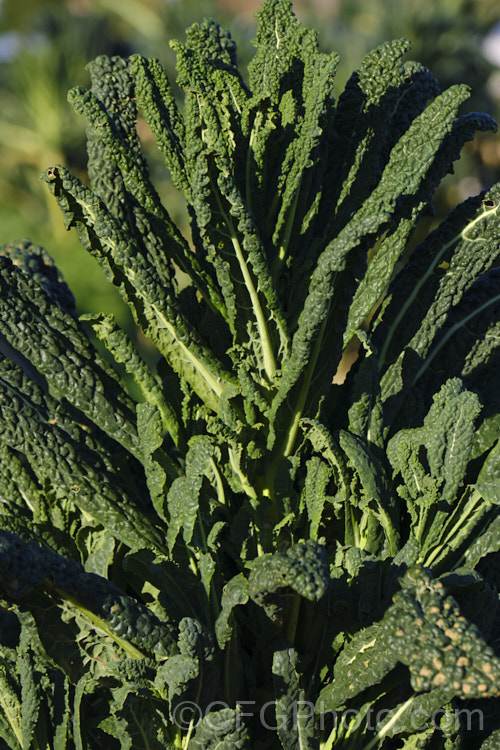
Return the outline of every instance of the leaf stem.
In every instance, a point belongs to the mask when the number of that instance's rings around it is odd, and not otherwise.
[[[414,386],[419,379],[429,366],[438,353],[443,348],[454,333],[463,327],[475,316],[500,300],[500,294],[498,294],[493,297],[489,297],[485,302],[466,316],[454,324],[439,340],[437,344],[423,363],[419,370],[414,377],[412,385]]]
[[[426,567],[430,567],[435,564],[446,546],[451,540],[459,538],[459,531],[466,523],[476,509],[480,502],[488,505],[477,490],[473,490],[472,496],[469,504],[465,503],[466,507],[464,508],[461,502],[456,505],[447,522],[443,530],[446,535],[444,539],[440,538],[440,542],[428,555],[423,563]],[[458,515],[458,519],[450,530],[446,533],[455,515]]]
[[[410,307],[417,297],[420,290],[440,262],[444,254],[456,243],[461,239],[470,242],[475,241],[468,238],[466,234],[467,230],[484,220],[488,218],[490,214],[495,213],[500,208],[497,204],[493,208],[489,209],[484,208],[482,213],[467,224],[458,234],[453,237],[439,249],[436,253],[423,276],[416,282],[407,298],[395,317],[388,331],[382,348],[379,357],[379,370],[381,371],[385,363],[387,354],[393,335]],[[415,380],[421,375],[420,371]]]
[[[414,701],[415,695],[413,694],[395,713],[391,718],[382,728],[376,735],[362,750],[373,750],[379,741],[383,739],[392,726],[393,726],[408,707]]]
[[[113,640],[133,659],[143,659],[145,654],[132,644],[126,640],[118,636],[109,628],[104,620],[85,607],[67,592],[55,587],[55,590],[61,598],[76,609],[88,620],[92,623],[92,625],[103,632]]]
[[[279,249],[278,254],[275,258],[272,269],[272,276],[275,287],[277,286],[278,277],[287,255],[291,235],[294,223],[300,190],[300,181],[287,217],[282,239],[279,245]]]
[[[159,322],[161,327],[165,328],[175,341],[181,350],[186,360],[189,361],[194,368],[201,376],[218,398],[221,398],[224,387],[224,381],[218,376],[214,376],[205,364],[193,354],[192,350],[183,343],[180,339],[172,324],[168,321],[163,313],[156,305],[149,303]]]
[[[250,483],[248,479],[241,469],[237,458],[233,449],[229,447],[228,454],[232,470],[240,480],[243,490],[253,504],[257,501],[258,497],[256,490]]]
[[[22,733],[20,727],[16,724],[14,716],[12,714],[7,696],[6,696],[4,700],[2,693],[0,691],[0,703],[4,711],[8,721],[19,743],[19,746],[22,747],[23,745]]]
[[[255,285],[246,260],[230,215],[225,211],[218,191],[214,189],[214,194],[216,195],[217,203],[226,223],[231,241],[238,261],[245,285],[249,294],[259,333],[265,372],[269,382],[272,382],[277,368],[272,345],[266,321]]]
[[[182,745],[183,750],[187,750],[190,741],[194,726],[194,716],[193,716],[190,722],[189,728]]]
[[[294,645],[295,641],[297,627],[301,602],[301,598],[299,594],[295,593],[292,599],[292,603],[289,610],[287,619],[285,632],[286,638],[292,647]]]
[[[210,457],[209,462],[213,472],[216,485],[217,497],[222,506],[226,504],[226,500],[224,488],[221,475],[213,458],[214,457]]]
[[[311,358],[310,358],[302,385],[292,417],[282,452],[283,456],[288,457],[292,453],[294,446],[300,421],[309,392],[313,376],[321,349],[324,334],[326,327],[327,317],[325,316],[315,343]]]

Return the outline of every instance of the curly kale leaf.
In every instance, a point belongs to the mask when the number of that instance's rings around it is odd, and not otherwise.
[[[147,335],[154,341],[171,366],[191,387],[210,408],[217,414],[219,399],[225,388],[235,393],[237,389],[234,377],[227,371],[215,355],[204,343],[199,334],[184,313],[180,300],[171,286],[161,287],[157,282],[153,266],[135,253],[133,239],[97,196],[63,167],[53,167],[45,172],[44,177],[63,210],[68,228],[76,225],[82,243],[97,259],[117,286]]]
[[[163,681],[167,686],[171,717],[175,718],[177,706],[182,706],[184,701],[194,701],[199,708],[203,708],[211,702],[217,687],[218,675],[215,663],[215,649],[212,637],[208,630],[197,621],[191,618],[183,618],[179,624],[178,648],[180,653],[172,656],[159,667],[154,684],[160,685]]]
[[[425,451],[426,457],[426,467],[430,476],[441,499],[448,504],[453,503],[463,483],[475,436],[474,424],[481,410],[481,405],[475,393],[466,390],[458,378],[447,380],[436,394],[421,428],[403,431],[394,437],[388,444],[388,455],[396,471],[402,472],[406,471],[402,458],[397,455],[398,442],[404,441],[415,447],[416,455]],[[411,496],[415,499],[419,488],[409,481],[408,485]]]
[[[185,249],[186,242],[166,211],[149,177],[149,166],[142,152],[142,145],[136,128],[137,114],[135,95],[135,82],[130,70],[130,62],[124,58],[100,56],[88,66],[92,84],[91,90],[77,88],[70,91],[68,98],[79,114],[85,114],[88,122],[87,131],[88,168],[93,191],[105,204],[109,212],[126,230],[134,245],[135,262],[144,269],[154,266],[157,277],[165,288],[172,283],[173,272],[167,248],[172,247],[174,253],[179,254],[179,246]]]
[[[164,655],[175,651],[175,643],[172,626],[159,620],[146,606],[124,594],[120,588],[103,577],[84,571],[81,565],[73,560],[65,558],[32,542],[26,543],[13,534],[0,530],[0,583],[9,597],[15,600],[35,590],[49,590],[72,603],[93,622],[119,642],[129,642],[135,646],[134,655],[138,655],[137,649]]]
[[[297,652],[293,649],[285,649],[274,652],[272,671],[276,700],[275,705],[277,730],[283,747],[287,750],[314,750],[318,745],[318,735],[310,705],[306,700],[305,690],[300,686],[300,672]]]
[[[211,27],[202,25],[196,28],[196,48],[175,43],[178,61],[179,81],[186,90],[186,162],[192,191],[193,238],[196,248],[214,267],[227,312],[227,318],[236,345],[248,341],[258,359],[264,385],[269,385],[277,374],[276,352],[287,344],[286,326],[276,290],[272,282],[262,238],[247,202],[243,179],[245,170],[241,163],[248,148],[248,143],[241,132],[241,110],[245,108],[248,95],[239,75],[224,61],[207,61],[200,50],[202,38],[208,34]]]
[[[107,714],[98,724],[99,729],[106,734],[100,737],[98,746],[102,747],[110,744],[108,735],[116,739],[124,750],[173,750],[174,745],[170,742],[169,733],[169,723],[168,718],[162,710],[161,701],[157,699],[155,694],[150,691],[133,692],[129,687],[112,691],[112,696]],[[88,734],[88,729],[84,735],[83,740]]]
[[[0,704],[1,708],[0,715],[0,735],[4,741],[9,743],[9,747],[18,749],[22,747],[23,735],[21,713],[22,709],[20,691],[13,659],[2,653],[0,656]]]
[[[442,582],[434,579],[429,571],[421,566],[413,566],[400,580],[401,590],[396,593],[382,620],[356,634],[344,648],[334,665],[334,680],[321,691],[318,704],[322,711],[340,708],[347,701],[372,686],[379,684],[399,663],[408,666],[412,691],[430,696],[439,689],[441,706],[455,697],[470,699],[499,696],[500,661],[491,647],[487,645],[479,629],[463,616],[454,598],[447,594]]]
[[[243,574],[239,574],[227,582],[222,591],[221,604],[221,611],[215,623],[215,631],[220,648],[224,648],[226,644],[231,638],[232,630],[230,619],[234,608],[238,605],[242,605],[247,603],[249,599],[249,586],[248,581]]]
[[[284,553],[267,553],[258,558],[253,562],[249,578],[249,594],[251,599],[264,608],[271,620],[275,621],[279,620],[283,610],[283,602],[282,597],[285,589],[290,588],[303,597],[312,601],[318,601],[325,595],[330,583],[330,576],[328,562],[324,546],[310,540],[306,542],[301,542],[293,546]]]
[[[100,523],[115,536],[133,548],[142,548],[146,542],[159,550],[164,549],[162,535],[154,526],[152,517],[140,494],[141,484],[129,481],[133,475],[119,470],[106,442],[95,441],[80,424],[71,422],[70,416],[63,408],[51,409],[54,401],[49,397],[13,363],[0,357],[0,412],[4,428],[3,439],[7,448],[24,456],[41,487],[51,490],[56,498],[66,506],[68,502]],[[135,466],[129,461],[131,471]]]
[[[368,268],[366,273],[356,292],[349,314],[349,321],[344,340],[347,342],[355,331],[363,322],[383,295],[385,288],[391,281],[394,274],[395,265],[401,256],[411,237],[423,212],[430,204],[435,190],[441,180],[452,168],[453,161],[459,158],[461,150],[465,142],[472,139],[477,130],[484,131],[497,129],[495,122],[488,116],[475,113],[456,118],[450,127],[445,130],[433,161],[414,198],[410,217],[401,217],[398,229],[383,240]],[[415,123],[420,122],[417,116]]]
[[[315,449],[330,465],[337,490],[334,500],[340,506],[345,517],[345,525],[350,542],[370,552],[378,552],[384,545],[393,553],[397,550],[399,519],[386,472],[368,441],[352,432],[345,430],[339,430],[336,435],[332,435],[325,426],[315,420],[304,419],[300,422],[306,429],[305,434]],[[315,502],[310,496],[312,475],[310,480],[306,478],[305,495],[306,502]],[[363,517],[359,522],[355,517],[354,508],[359,508]]]
[[[389,648],[383,645],[381,624],[377,623],[356,633],[345,646],[335,662],[333,673],[333,682],[325,687],[321,692],[315,709],[320,712],[339,709],[353,696],[378,683],[397,665],[398,661],[397,655]]]
[[[153,373],[149,366],[143,359],[130,339],[111,315],[99,314],[88,314],[79,317],[81,321],[90,323],[95,334],[113,356],[116,362],[124,364],[128,374],[132,376],[145,401],[156,406],[160,412],[163,424],[177,447],[183,447],[183,438],[181,420],[177,406],[170,401],[162,385],[161,378]]]
[[[182,528],[183,536],[185,542],[190,543],[199,509],[203,479],[210,472],[215,452],[215,448],[208,436],[198,435],[191,439],[186,457],[185,474],[175,479],[168,490],[167,503],[170,520],[166,540],[171,551]]]
[[[58,303],[62,310],[74,316],[76,312],[74,296],[64,280],[61,273],[50,256],[44,248],[27,241],[23,241],[13,244],[0,246],[0,255],[10,258],[15,266],[19,267],[22,271],[34,279],[39,286]]]
[[[491,733],[488,737],[481,745],[480,750],[496,750],[497,746],[500,741],[500,728]]]
[[[25,273],[9,259],[0,257],[2,300],[0,306],[0,330],[14,349],[28,359],[41,375],[46,378],[53,396],[59,399],[64,399],[83,412],[84,417],[91,420],[103,431],[133,453],[137,449],[138,440],[133,421],[133,407],[131,401],[120,386],[118,377],[98,355],[73,316],[62,309],[57,300],[40,285],[35,278]]]
[[[398,547],[399,535],[399,519],[397,509],[383,465],[379,461],[368,442],[348,431],[340,430],[339,435],[339,443],[346,456],[348,466],[352,473],[351,486],[351,504],[363,510],[368,529],[364,530],[359,524],[360,534],[360,545],[368,551],[377,551],[380,544],[376,538],[377,534],[372,524],[369,524],[370,516],[383,531],[384,539],[384,545],[390,554],[394,554]],[[355,537],[358,532],[354,531]]]
[[[198,722],[194,737],[190,742],[190,750],[250,750],[251,746],[249,733],[243,721],[242,712],[238,709],[225,708],[219,711],[211,711]]]
[[[476,488],[480,492],[482,497],[488,502],[498,505],[500,496],[500,439],[491,449],[486,456],[483,463],[477,478]]]
[[[412,687],[418,692],[424,692],[440,686],[447,691],[450,697],[477,698],[500,695],[498,684],[500,673],[500,661],[491,647],[486,644],[479,629],[466,620],[453,597],[447,594],[442,583],[433,579],[430,573],[420,566],[416,566],[407,572],[401,580],[401,591],[395,594],[393,602],[383,619],[385,632],[400,661],[409,667]]]
[[[152,658],[138,658],[124,657],[117,660],[116,663],[111,662],[107,667],[107,672],[111,675],[115,675],[122,680],[131,683],[140,688],[149,688],[155,677],[157,666],[157,661]]]
[[[0,655],[0,682],[1,686],[0,709],[0,735],[10,748],[46,747],[65,748],[70,737],[70,719],[71,687],[61,671],[48,661],[39,640],[37,629],[30,614],[26,612],[18,612],[21,629],[19,643],[12,649],[2,647]]]
[[[451,212],[446,220],[416,248],[409,262],[392,283],[374,325],[373,341],[378,350],[382,395],[385,406],[386,433],[396,425],[395,415],[399,423],[412,418],[409,396],[416,397],[420,389],[434,391],[446,378],[465,375],[469,363],[465,361],[469,350],[462,352],[461,335],[467,337],[467,325],[476,326],[481,315],[484,319],[483,330],[479,332],[482,337],[498,307],[499,291],[477,280],[497,264],[500,248],[498,241],[499,211],[499,189],[498,185],[478,196],[467,200]],[[481,393],[481,379],[471,378],[471,387],[477,386]],[[483,351],[484,363],[491,358],[490,346]],[[441,377],[439,381],[434,374],[435,369]]]
[[[459,106],[469,95],[464,87],[455,86],[449,89],[428,104],[427,108],[413,122],[405,133],[392,149],[377,185],[358,209],[350,215],[349,220],[327,244],[319,256],[315,267],[310,276],[308,293],[302,307],[287,355],[283,361],[282,376],[272,403],[271,418],[277,421],[279,431],[283,432],[281,450],[287,455],[291,452],[297,435],[298,422],[306,405],[310,408],[308,388],[313,371],[318,384],[315,390],[319,398],[335,373],[342,354],[343,345],[339,346],[339,331],[344,330],[352,297],[358,285],[356,279],[365,273],[367,254],[376,239],[386,233],[392,234],[404,212],[400,196],[400,179],[405,181],[405,194],[411,195],[411,205],[418,204],[418,193],[426,180],[442,140],[451,129]],[[320,351],[328,350],[333,347],[329,357],[318,360]]]
[[[305,506],[310,524],[310,535],[312,539],[317,540],[323,513],[327,499],[327,488],[331,481],[332,477],[332,473],[331,469],[326,462],[322,461],[318,456],[314,456],[307,461],[307,472],[301,499]]]
[[[466,390],[458,378],[447,380],[436,395],[421,427],[399,431],[387,444],[387,454],[396,475],[401,477],[397,492],[406,502],[411,521],[411,534],[421,547],[420,559],[429,565],[439,559],[441,563],[448,551],[458,548],[475,530],[480,519],[491,507],[490,502],[481,502],[479,477],[476,492],[467,486],[467,472],[476,433],[474,425],[482,407],[475,393]],[[486,471],[479,476],[486,477]]]

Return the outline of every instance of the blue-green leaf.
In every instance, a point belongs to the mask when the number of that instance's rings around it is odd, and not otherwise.
[[[315,724],[314,711],[311,703],[306,700],[306,693],[300,682],[298,663],[298,653],[293,649],[285,649],[274,652],[272,670],[276,700],[275,704],[277,732],[284,750],[314,750],[318,745],[318,735]]]

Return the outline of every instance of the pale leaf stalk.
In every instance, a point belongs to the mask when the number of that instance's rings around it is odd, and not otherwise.
[[[260,337],[264,367],[268,381],[272,383],[277,368],[273,349],[268,329],[266,320],[252,276],[239,241],[231,218],[224,209],[219,195],[218,191],[214,190],[220,211],[223,216],[229,231],[229,236],[231,240],[252,305]]]

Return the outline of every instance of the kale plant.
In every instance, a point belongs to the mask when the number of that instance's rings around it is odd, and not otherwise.
[[[45,250],[27,242],[3,246],[0,257],[0,426],[0,591],[3,611],[0,654],[0,736],[11,750],[181,749],[332,750],[494,748],[500,733],[500,379],[500,184],[460,204],[435,230],[426,233],[434,192],[474,132],[496,127],[486,114],[457,114],[470,92],[459,84],[441,92],[430,71],[406,60],[407,40],[389,42],[367,54],[338,97],[334,94],[337,55],[319,52],[317,34],[298,23],[287,0],[266,0],[259,15],[255,57],[244,80],[230,33],[211,20],[190,27],[185,43],[175,42],[182,110],[160,62],[135,55],[128,59],[100,57],[89,66],[92,88],[71,90],[69,100],[87,118],[89,187],[60,165],[42,175],[65,219],[125,299],[139,327],[159,351],[153,368],[110,315],[77,315],[71,293]],[[173,223],[152,182],[136,126],[140,116],[148,123],[175,187],[185,196],[190,219],[189,238]],[[344,380],[339,374],[348,349],[357,340],[360,353]]]

